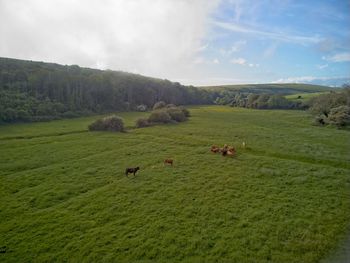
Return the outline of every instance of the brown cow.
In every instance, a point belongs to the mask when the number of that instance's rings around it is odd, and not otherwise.
[[[216,153],[220,152],[220,148],[214,145],[211,147],[211,152]]]
[[[222,155],[225,156],[227,155],[228,150],[228,146],[226,143],[223,148],[221,150]]]
[[[164,164],[170,164],[172,167],[173,163],[173,159],[165,159],[164,162]]]
[[[229,156],[234,156],[236,152],[234,151],[232,151],[228,150],[226,154]]]

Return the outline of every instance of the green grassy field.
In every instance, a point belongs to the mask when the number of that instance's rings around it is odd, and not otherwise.
[[[309,84],[293,83],[285,83],[277,84],[279,83],[274,84],[268,83],[270,84],[250,84],[232,85],[210,86],[204,86],[200,88],[211,90],[221,91],[225,90],[241,92],[261,93],[274,94],[286,94],[307,93],[324,92],[328,92],[332,90],[337,90],[337,88],[333,88],[325,86]]]
[[[250,110],[220,106],[191,107],[192,118],[184,123],[129,130],[125,133],[88,132],[87,127],[96,117],[55,121],[47,123],[21,124],[0,127],[0,247],[6,246],[6,253],[0,253],[0,262],[230,262],[318,262],[331,254],[348,232],[350,220],[350,172],[349,132],[332,128],[311,126],[311,116],[301,111]],[[237,146],[237,158],[230,158],[211,153],[209,149],[212,144],[222,145],[226,143]],[[145,113],[122,113],[126,126],[132,127],[134,120]],[[142,170],[134,177],[126,178],[124,174],[125,167],[140,166]],[[173,167],[163,165],[164,158],[172,158],[176,161]],[[249,148],[239,148],[243,140]]]
[[[290,95],[284,96],[288,99],[294,101],[300,101],[304,102],[312,98],[313,97],[323,94],[326,94],[330,92],[315,92],[313,93],[298,93]],[[300,99],[299,97],[300,95]]]

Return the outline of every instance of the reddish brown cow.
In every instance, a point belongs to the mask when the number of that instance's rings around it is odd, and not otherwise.
[[[226,154],[229,156],[234,156],[235,155],[235,151],[232,151],[228,150]]]
[[[172,167],[173,163],[173,159],[165,159],[164,162],[164,164],[170,164]]]
[[[214,145],[211,147],[211,152],[216,153],[220,152],[220,148]]]

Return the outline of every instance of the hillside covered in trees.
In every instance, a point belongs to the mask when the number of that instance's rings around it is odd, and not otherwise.
[[[80,67],[76,65],[67,66],[51,63],[37,62],[6,58],[0,58],[0,122],[4,123],[20,121],[38,121],[82,116],[91,114],[135,110],[143,111],[152,108],[156,102],[163,101],[168,104],[183,105],[216,104],[263,109],[304,109],[309,106],[299,102],[287,100],[284,95],[306,92],[312,93],[329,91],[334,89],[328,87],[305,84],[258,84],[203,87],[184,86],[179,83],[118,71],[92,69]]]
[[[211,104],[215,98],[215,93],[190,86],[184,86],[179,83],[117,71],[83,68],[76,65],[69,66],[50,63],[28,61],[6,58],[0,58],[0,122],[49,120],[64,117],[72,117],[91,114],[118,111],[134,110],[142,105],[142,109],[150,108],[158,101],[164,101],[170,104]]]

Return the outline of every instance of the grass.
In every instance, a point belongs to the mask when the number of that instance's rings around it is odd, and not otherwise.
[[[205,89],[212,90],[220,91],[225,90],[241,92],[259,93],[276,94],[286,94],[307,93],[324,92],[328,92],[332,90],[337,90],[337,88],[333,88],[325,86],[309,84],[294,83],[270,84],[249,84],[233,85],[211,86],[206,86],[200,87]]]
[[[6,246],[6,253],[0,254],[0,262],[60,261],[81,262],[299,262],[317,262],[329,256],[344,237],[350,223],[349,131],[310,126],[311,119],[305,112],[239,109],[221,106],[191,108],[192,116],[188,122],[176,125],[167,125],[131,130],[127,133],[87,132],[87,126],[94,118],[86,118],[0,127],[0,247]],[[225,158],[209,152],[211,144],[223,145],[225,143],[236,145],[238,152],[237,158]],[[140,166],[142,170],[134,177],[126,178],[124,174],[125,167]],[[135,119],[144,113],[123,113],[122,116],[130,128]],[[164,166],[162,162],[166,158],[174,158],[174,167]],[[247,150],[239,147],[244,140],[247,144]]]
[[[288,99],[294,101],[300,101],[305,102],[312,98],[313,97],[323,94],[325,94],[330,93],[325,91],[326,92],[321,92],[303,93],[298,93],[290,95],[284,96]]]

